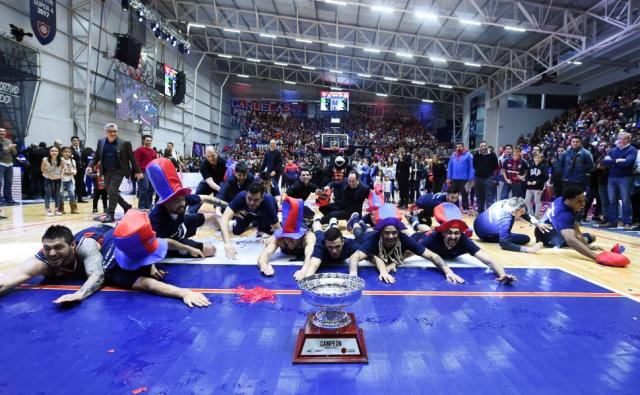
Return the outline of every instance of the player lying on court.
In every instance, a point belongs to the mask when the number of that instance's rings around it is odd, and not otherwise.
[[[174,240],[156,238],[146,213],[131,208],[115,228],[105,225],[82,230],[74,236],[67,227],[56,225],[49,227],[42,238],[43,248],[35,255],[0,277],[0,294],[3,294],[34,277],[43,274],[46,280],[60,280],[87,279],[77,292],[64,295],[53,301],[57,304],[82,301],[98,291],[103,284],[129,289],[139,290],[163,296],[181,299],[187,306],[207,307],[211,302],[202,294],[168,284],[161,281],[167,272],[156,268],[154,264],[165,258],[169,245],[188,251],[193,257],[203,257],[202,252],[192,247],[180,244]]]

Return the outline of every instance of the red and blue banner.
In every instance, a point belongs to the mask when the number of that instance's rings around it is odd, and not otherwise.
[[[35,36],[42,45],[46,45],[52,42],[56,34],[56,0],[29,0],[30,6],[30,16],[31,26]]]

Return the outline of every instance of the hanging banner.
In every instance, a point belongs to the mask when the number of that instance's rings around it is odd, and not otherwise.
[[[22,149],[28,128],[31,112],[36,94],[39,79],[38,52],[8,38],[0,36],[0,62],[3,66],[0,72],[0,127],[7,129],[13,140]]]
[[[35,35],[35,36],[42,45],[46,45],[52,42],[56,34],[56,0],[29,0],[30,4],[30,17],[32,29]]]
[[[248,125],[254,113],[266,113],[274,115],[278,114],[285,116],[291,115],[297,117],[306,116],[307,112],[307,103],[269,102],[253,102],[233,99],[231,102],[232,127],[237,128],[241,128]]]

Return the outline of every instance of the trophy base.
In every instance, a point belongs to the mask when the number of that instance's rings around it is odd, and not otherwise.
[[[305,327],[299,331],[292,363],[368,363],[368,359],[363,330],[358,327],[355,317],[353,313],[347,313],[350,319],[350,323],[346,326],[335,329],[325,329],[314,325],[314,313],[310,313],[307,319]]]

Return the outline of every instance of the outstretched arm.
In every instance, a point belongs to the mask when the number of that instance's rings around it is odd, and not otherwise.
[[[309,260],[305,262],[302,268],[294,273],[294,279],[299,281],[303,279],[316,273],[321,264],[321,260],[312,256]]]
[[[24,262],[13,269],[3,274],[0,274],[0,296],[26,281],[38,275],[44,275],[47,271],[47,267],[45,263],[34,257],[30,257]]]
[[[173,285],[162,282],[152,278],[143,276],[138,278],[131,288],[163,296],[181,299],[188,307],[208,307],[211,303],[205,295],[191,291],[190,289],[180,288]]]
[[[561,234],[568,246],[572,248],[581,254],[595,261],[598,254],[590,248],[588,244],[581,240],[577,237],[575,229],[562,229]]]
[[[353,276],[357,276],[358,274],[358,263],[363,260],[367,258],[367,254],[365,252],[361,251],[357,251],[351,255],[348,260],[349,262],[349,274]]]
[[[496,276],[496,280],[506,285],[508,285],[515,281],[517,281],[517,277],[513,275],[507,274],[501,264],[492,260],[490,256],[485,252],[480,250],[473,256],[492,269]]]
[[[278,247],[276,238],[274,236],[270,236],[265,247],[260,254],[258,258],[257,263],[261,273],[267,276],[272,276],[274,273],[274,269],[269,263],[269,259],[276,251]]]

